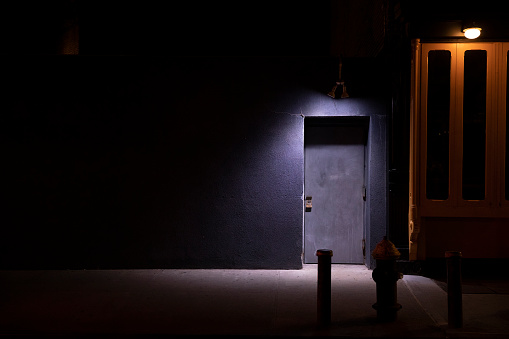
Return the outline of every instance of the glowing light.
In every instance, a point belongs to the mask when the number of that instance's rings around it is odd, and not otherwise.
[[[470,27],[472,28],[467,28],[463,30],[465,37],[469,39],[474,39],[480,36],[481,32],[481,28],[475,27]]]

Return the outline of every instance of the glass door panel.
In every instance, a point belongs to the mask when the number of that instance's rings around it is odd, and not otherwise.
[[[463,152],[462,175],[462,198],[465,200],[485,200],[486,164],[486,95],[487,63],[487,51],[483,50],[466,50],[464,56],[463,109]]]
[[[450,109],[450,94],[451,52],[447,50],[431,50],[428,54],[428,65],[426,137],[427,141],[426,168],[426,198],[436,200],[446,200],[449,196],[449,131]]]
[[[505,200],[509,200],[509,140],[507,131],[509,131],[509,118],[508,120],[509,112],[509,105],[507,104],[509,101],[509,69],[508,65],[509,55],[509,51],[507,51],[504,56],[504,62],[506,70],[505,75],[506,77],[504,82],[506,86],[505,95],[505,113],[504,111],[505,117]]]

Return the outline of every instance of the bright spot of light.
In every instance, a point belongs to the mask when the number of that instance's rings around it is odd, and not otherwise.
[[[480,36],[481,32],[481,28],[475,27],[471,28],[468,28],[463,30],[465,37],[469,39],[474,39]]]

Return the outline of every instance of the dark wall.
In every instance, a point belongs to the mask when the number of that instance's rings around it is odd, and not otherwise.
[[[352,87],[350,101],[333,100],[325,95],[336,75],[336,60],[323,58],[190,58],[60,56],[4,57],[3,81],[8,85],[2,104],[2,233],[0,239],[0,268],[42,268],[301,268],[303,201],[303,120],[305,116],[362,115],[372,116],[371,160],[378,173],[369,218],[376,219],[372,248],[385,232],[385,127],[384,108],[377,99],[362,98],[366,93],[362,80]]]
[[[331,5],[329,0],[316,1],[312,0],[298,1],[283,0],[275,1],[259,0],[255,2],[180,1],[169,4],[156,0],[133,1],[115,0],[53,0],[49,1],[29,0],[5,0],[0,3],[0,54],[61,54],[66,32],[74,25],[79,26],[79,55],[155,55],[188,56],[255,56],[290,56],[329,55]]]

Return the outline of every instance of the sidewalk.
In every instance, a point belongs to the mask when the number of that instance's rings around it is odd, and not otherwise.
[[[332,325],[327,331],[316,328],[316,295],[317,265],[305,265],[302,270],[127,270],[69,271],[0,271],[0,335],[186,335],[257,335],[366,337],[463,338],[500,338],[509,336],[509,286],[508,282],[493,283],[482,293],[471,293],[464,287],[464,328],[450,331],[447,327],[447,296],[440,284],[421,276],[406,276],[398,282],[398,302],[403,306],[396,321],[391,323],[379,323],[372,305],[376,300],[375,282],[371,278],[372,271],[361,265],[332,265]],[[482,290],[480,281],[476,286]]]

